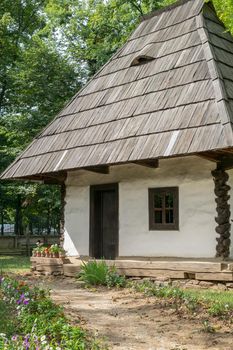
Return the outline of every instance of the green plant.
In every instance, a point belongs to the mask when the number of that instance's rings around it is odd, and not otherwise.
[[[115,266],[111,266],[113,267],[109,267],[108,270],[106,277],[106,284],[109,288],[114,287],[125,287],[126,285],[126,280],[125,276],[120,275],[118,274]]]
[[[57,245],[59,244],[53,244],[52,246],[51,244],[50,251],[51,253],[55,254],[60,252],[61,250],[61,248]]]
[[[106,285],[106,278],[108,271],[108,267],[105,261],[102,261],[98,262],[95,260],[87,262],[83,262],[81,266],[81,270],[79,274],[79,279],[85,282],[86,284],[91,285]]]
[[[216,331],[214,327],[212,326],[208,320],[205,320],[203,323],[203,331],[207,333],[214,333]]]
[[[88,285],[103,285],[109,287],[124,287],[126,284],[126,280],[125,276],[121,276],[118,274],[115,266],[108,267],[105,261],[103,260],[98,262],[95,260],[85,263],[84,261],[81,267],[81,270],[79,274],[79,279],[83,281]]]
[[[208,309],[209,314],[213,316],[220,316],[224,315],[228,310],[229,312],[229,305],[227,304],[222,304],[218,302],[213,302],[215,303],[212,303],[210,307]]]
[[[96,339],[89,335],[86,330],[79,327],[74,326],[70,324],[65,316],[61,307],[53,303],[49,296],[49,292],[43,289],[36,287],[31,287],[24,282],[20,282],[9,278],[0,278],[1,293],[4,298],[4,302],[0,303],[0,316],[1,312],[5,313],[4,318],[12,317],[5,323],[4,327],[0,328],[0,349],[9,350],[38,350],[36,349],[45,350],[49,349],[54,350],[60,349],[67,350],[73,349],[82,350],[99,350],[103,348]]]

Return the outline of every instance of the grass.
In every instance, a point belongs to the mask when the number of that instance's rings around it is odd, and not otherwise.
[[[21,273],[29,271],[30,267],[30,259],[29,257],[21,256],[0,256],[0,274],[5,273],[3,274],[10,273]]]
[[[232,317],[233,313],[233,292],[229,291],[199,290],[192,290],[172,287],[170,286],[155,286],[151,281],[146,281],[143,283],[132,282],[130,286],[137,291],[145,293],[147,295],[152,296],[169,301],[178,308],[183,307],[193,312],[199,312],[203,313],[207,312],[211,316],[221,316]]]
[[[6,334],[11,333],[9,334],[13,333],[15,326],[14,322],[14,318],[12,314],[12,312],[10,308],[3,300],[0,300],[0,333],[4,333]],[[0,293],[0,298],[2,299],[2,297]],[[1,321],[4,320],[4,322]]]
[[[107,350],[106,346],[98,339],[79,324],[74,326],[71,322],[65,315],[62,307],[54,303],[50,297],[49,292],[36,286],[30,286],[24,281],[14,279],[7,277],[1,280],[0,287],[0,349],[11,350],[28,349],[32,350],[41,349],[58,349],[69,350],[73,349],[80,350]]]
[[[185,293],[186,294],[192,297],[196,297],[198,299],[208,303],[218,303],[222,305],[228,305],[230,310],[231,308],[233,311],[233,291],[223,291],[207,290],[203,290],[199,289],[201,290],[186,290]]]

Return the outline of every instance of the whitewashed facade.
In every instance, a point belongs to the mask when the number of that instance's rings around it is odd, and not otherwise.
[[[109,174],[99,174],[81,170],[69,172],[66,183],[65,232],[64,246],[70,256],[89,256],[90,191],[90,186],[100,184],[119,183],[119,257],[164,257],[213,258],[216,254],[216,240],[217,234],[215,230],[216,224],[214,219],[216,215],[216,207],[214,191],[214,184],[211,172],[216,167],[216,163],[195,156],[189,157],[165,159],[159,161],[159,168],[153,169],[134,164],[111,166]],[[150,231],[148,213],[148,188],[178,186],[179,190],[179,230],[165,231]],[[229,184],[233,186],[233,172],[230,171]],[[231,256],[233,256],[233,250],[231,246]]]

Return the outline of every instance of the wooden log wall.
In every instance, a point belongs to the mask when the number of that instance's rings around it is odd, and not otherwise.
[[[216,196],[215,200],[217,205],[216,209],[217,213],[215,220],[218,225],[216,228],[216,232],[220,235],[217,238],[216,257],[220,257],[225,259],[229,257],[230,253],[230,246],[231,242],[230,237],[231,233],[230,232],[231,227],[230,220],[230,214],[231,216],[230,208],[230,204],[228,203],[230,196],[228,193],[231,187],[227,183],[229,176],[225,170],[220,168],[215,169],[212,173],[214,179],[215,187],[214,191]]]
[[[66,195],[66,186],[64,182],[61,185],[61,211],[60,228],[60,245],[62,248],[64,244],[64,240],[65,222],[65,207],[66,203],[65,199]]]

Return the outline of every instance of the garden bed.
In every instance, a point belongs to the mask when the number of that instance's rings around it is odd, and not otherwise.
[[[0,316],[4,314],[4,323],[0,327],[0,349],[9,350],[68,350],[72,349],[77,350],[98,350],[103,349],[97,340],[79,326],[75,326],[70,323],[64,313],[62,308],[54,303],[46,290],[37,286],[30,286],[23,281],[19,281],[6,277],[0,279],[0,292],[3,299],[0,303]]]

